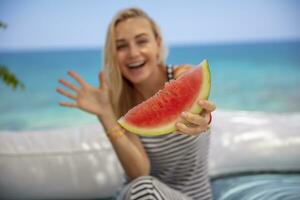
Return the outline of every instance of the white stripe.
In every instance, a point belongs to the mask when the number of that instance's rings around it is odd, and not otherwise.
[[[135,187],[142,184],[152,184],[152,180],[151,179],[147,179],[143,178],[144,179],[138,179],[134,180],[132,187],[134,188]]]
[[[160,194],[159,194],[157,190],[154,190],[154,192],[156,199],[160,200],[164,200],[163,199]]]
[[[152,190],[148,189],[144,189],[146,190],[143,190],[137,193],[138,194],[131,195],[131,199],[137,199],[137,198],[147,194],[153,194],[153,190],[151,189]]]
[[[136,187],[132,188],[132,193],[135,193],[140,190],[144,188],[147,189],[153,189],[153,185],[145,184],[141,184],[143,185],[139,185]]]
[[[149,152],[153,153],[162,154],[166,154],[166,152],[173,149],[177,147],[178,148],[184,146],[182,145],[189,146],[194,143],[195,143],[199,142],[193,138],[178,138],[178,139],[171,142],[169,143],[171,144],[165,144],[157,145],[154,149],[148,150]],[[147,145],[146,148],[147,149],[148,149]]]

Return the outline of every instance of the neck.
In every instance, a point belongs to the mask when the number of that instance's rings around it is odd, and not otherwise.
[[[164,87],[164,85],[167,80],[166,73],[166,69],[164,68],[160,68],[158,67],[156,71],[146,80],[141,83],[137,84],[134,85],[134,86],[136,93],[136,97],[137,103],[139,103],[149,98],[155,94],[157,92]]]

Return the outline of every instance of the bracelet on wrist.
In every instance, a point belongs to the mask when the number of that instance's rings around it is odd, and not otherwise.
[[[118,125],[112,128],[107,130],[106,133],[107,131],[107,136],[111,139],[116,139],[123,136],[124,134],[125,136],[125,133],[123,129]]]

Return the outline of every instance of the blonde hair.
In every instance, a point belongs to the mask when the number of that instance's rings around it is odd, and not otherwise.
[[[155,37],[160,40],[160,51],[158,57],[158,66],[165,66],[165,59],[167,51],[165,49],[161,33],[159,28],[157,25],[145,12],[138,8],[128,8],[130,9],[121,10],[113,19],[108,28],[104,50],[104,70],[107,76],[107,81],[109,88],[110,100],[111,100],[114,112],[118,118],[125,114],[127,111],[135,105],[134,98],[134,89],[131,83],[126,79],[122,76],[117,59],[116,41],[115,34],[115,29],[117,24],[128,19],[135,18],[143,18],[149,21],[153,31]]]

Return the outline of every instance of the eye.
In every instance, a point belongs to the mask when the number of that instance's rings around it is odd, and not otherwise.
[[[142,38],[144,39],[140,39],[136,42],[141,45],[148,43],[148,39]]]
[[[126,48],[129,46],[125,43],[120,43],[122,44],[117,44],[116,48],[118,49],[116,50],[121,50]]]

